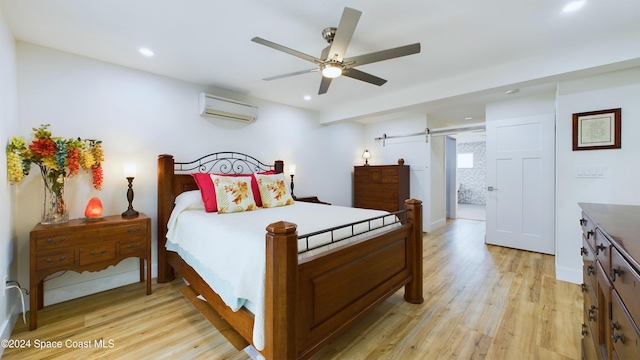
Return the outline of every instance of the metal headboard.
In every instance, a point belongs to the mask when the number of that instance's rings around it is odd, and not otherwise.
[[[274,164],[269,165],[262,162],[251,156],[245,154],[234,152],[216,152],[202,157],[190,162],[174,162],[174,172],[177,173],[184,172],[184,173],[197,171],[203,173],[230,174],[246,174],[272,170],[276,170]]]

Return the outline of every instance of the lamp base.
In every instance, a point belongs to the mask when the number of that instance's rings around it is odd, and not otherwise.
[[[131,209],[128,209],[128,210],[122,213],[122,217],[125,218],[132,218],[137,217],[139,216],[139,212],[135,210]]]

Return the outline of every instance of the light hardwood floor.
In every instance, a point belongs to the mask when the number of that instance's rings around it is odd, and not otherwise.
[[[379,306],[350,330],[322,349],[312,359],[578,359],[580,355],[580,326],[582,322],[582,294],[578,285],[554,280],[554,257],[483,244],[485,222],[459,219],[448,223],[445,227],[424,237],[424,304],[415,305],[404,302],[401,290]],[[10,338],[31,341],[31,349],[5,349],[3,359],[232,359],[250,359],[245,353],[237,351],[176,290],[183,285],[179,279],[167,284],[153,284],[153,295],[145,296],[144,284],[135,284],[44,308],[39,314],[39,329],[29,332],[20,319]],[[94,344],[94,340],[113,341],[113,348],[68,349],[65,340]],[[63,341],[62,349],[37,350],[33,348],[36,341]]]

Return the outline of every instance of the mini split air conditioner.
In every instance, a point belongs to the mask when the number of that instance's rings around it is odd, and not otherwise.
[[[233,100],[215,96],[205,93],[201,93],[199,97],[199,109],[200,115],[213,116],[225,119],[251,123],[256,121],[258,116],[258,108],[252,105]]]

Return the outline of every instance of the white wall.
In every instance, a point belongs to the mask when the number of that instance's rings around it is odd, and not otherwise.
[[[156,217],[156,173],[157,155],[166,153],[174,155],[178,161],[189,161],[207,153],[219,151],[237,151],[253,155],[266,162],[280,159],[297,165],[295,193],[300,196],[313,195],[337,205],[350,205],[352,196],[351,167],[359,162],[362,139],[362,124],[320,125],[316,113],[126,68],[26,43],[19,42],[17,48],[19,126],[11,128],[12,134],[31,139],[32,128],[48,122],[54,136],[96,138],[102,140],[105,153],[103,191],[92,190],[90,175],[86,174],[70,179],[66,192],[71,218],[81,218],[89,197],[98,196],[102,200],[105,214],[119,214],[127,209],[126,191],[127,185],[123,172],[122,163],[132,161],[137,163],[137,175],[134,181],[134,208],[152,217],[155,241]],[[138,260],[129,258],[115,267],[93,274],[69,272],[45,283],[45,305],[137,281]],[[42,198],[42,181],[36,167],[17,189],[16,229],[18,238],[19,278],[24,285],[28,284],[28,235],[33,226],[39,222]],[[198,94],[203,91],[259,105],[260,113],[258,121],[250,125],[224,120],[200,117],[197,112]],[[153,252],[155,277],[156,248]]]
[[[431,201],[426,194],[429,194],[427,174],[429,163],[429,148],[424,135],[397,138],[384,141],[385,142],[373,140],[384,135],[395,136],[424,132],[426,128],[426,115],[412,115],[375,123],[367,124],[364,129],[364,145],[359,154],[360,158],[358,165],[362,165],[365,161],[360,157],[365,148],[370,150],[372,157],[368,162],[372,165],[392,165],[397,164],[400,158],[405,159],[405,165],[410,165],[410,197],[423,201],[423,231],[429,231],[430,220],[428,207]]]
[[[15,42],[1,10],[0,11],[0,140],[3,145],[7,143],[17,128],[17,120],[16,99],[17,95],[16,84],[16,57]],[[12,204],[13,194],[12,189],[7,181],[6,156],[4,150],[0,166],[0,281],[4,281],[5,275],[10,280],[16,280],[16,259],[15,255],[16,243],[16,230],[14,226],[14,213]],[[7,339],[10,335],[17,316],[14,312],[18,311],[19,301],[19,294],[17,290],[9,290],[6,295],[0,294],[0,339]],[[0,357],[4,349],[0,346]]]
[[[556,171],[557,180],[556,229],[556,275],[560,279],[577,283],[582,283],[582,261],[579,250],[581,246],[581,230],[578,223],[581,211],[577,203],[584,202],[640,205],[640,124],[640,68],[627,70],[571,81],[564,81],[559,84],[557,104]],[[622,132],[621,149],[578,151],[572,151],[572,114],[584,112],[610,109],[621,108]],[[606,168],[606,177],[594,179],[576,178],[576,167],[601,166]]]

